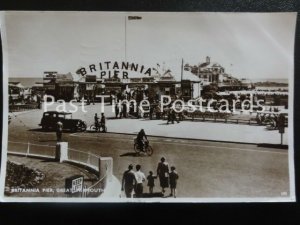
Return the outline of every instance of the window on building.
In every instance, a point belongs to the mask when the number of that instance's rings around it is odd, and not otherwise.
[[[165,94],[168,95],[170,94],[170,88],[165,88]]]

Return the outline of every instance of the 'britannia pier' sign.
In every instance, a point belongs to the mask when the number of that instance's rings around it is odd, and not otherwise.
[[[128,79],[128,71],[132,71],[145,75],[151,76],[152,72],[152,69],[143,65],[140,65],[136,63],[123,62],[111,61],[106,61],[104,62],[100,62],[97,64],[90,64],[87,68],[83,67],[77,70],[76,73],[81,75],[84,76],[90,73],[92,73],[99,72],[101,80],[103,78],[117,78]]]

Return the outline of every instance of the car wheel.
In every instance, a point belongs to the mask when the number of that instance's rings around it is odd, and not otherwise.
[[[86,125],[82,125],[81,130],[82,132],[86,131],[87,126]]]

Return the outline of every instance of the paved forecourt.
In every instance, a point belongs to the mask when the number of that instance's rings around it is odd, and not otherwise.
[[[177,138],[183,138],[204,140],[221,141],[247,143],[259,143],[280,144],[280,135],[277,130],[267,130],[265,126],[261,126],[241,124],[234,124],[218,122],[180,121],[182,122],[167,125],[167,120],[162,120],[136,119],[127,118],[117,119],[113,118],[115,116],[110,105],[104,105],[104,112],[107,118],[108,118],[107,123],[108,132],[130,134],[136,134],[142,127],[148,135]],[[99,117],[101,114],[101,104],[99,103],[84,106],[84,109],[88,112],[82,112],[81,108],[77,111],[73,113],[73,118],[77,118],[86,121],[88,127],[94,123],[94,114],[97,113]],[[43,109],[17,113],[13,113],[28,127],[33,128],[38,128],[38,125],[42,117]],[[285,129],[286,132],[283,136],[283,144],[288,144],[288,136],[287,129]],[[48,107],[48,110],[54,110],[59,105],[55,102],[53,106]],[[74,109],[67,104],[66,105],[66,110]],[[77,107],[82,104],[76,103]]]
[[[108,121],[108,131],[111,132],[131,134],[136,133],[143,128],[147,135],[170,137],[177,138],[181,138],[205,140],[220,141],[258,144],[259,143],[280,144],[280,135],[277,130],[268,130],[263,126],[236,124],[228,124],[224,123],[184,121],[179,123],[169,124],[164,120],[135,119],[117,119]],[[285,133],[283,137],[283,144],[287,144],[287,133]]]

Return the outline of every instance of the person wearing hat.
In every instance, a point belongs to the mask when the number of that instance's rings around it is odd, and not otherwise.
[[[128,170],[125,171],[123,175],[122,182],[122,186],[121,191],[125,191],[125,194],[127,198],[131,198],[132,197],[132,193],[137,182],[136,181],[135,174],[133,170],[133,166],[131,163],[128,167]]]
[[[162,189],[162,194],[166,193],[165,192],[165,188],[169,187],[169,166],[164,157],[162,157],[160,162],[158,163],[157,172],[157,176],[159,177],[160,185]]]

